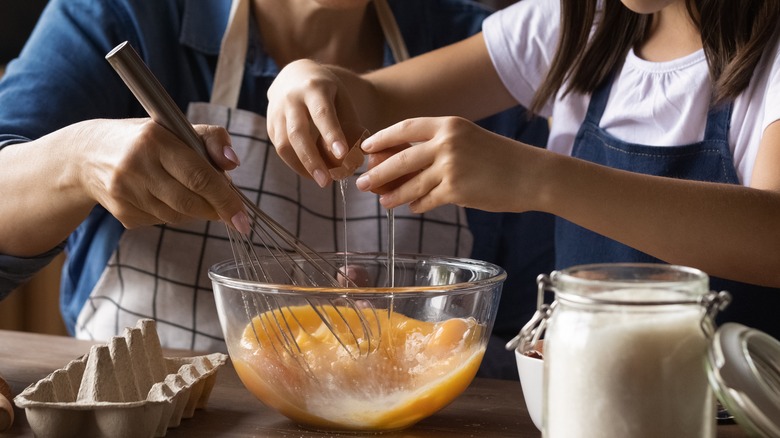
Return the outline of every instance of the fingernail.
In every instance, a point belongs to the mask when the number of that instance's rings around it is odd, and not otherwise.
[[[370,137],[361,143],[361,149],[369,153],[373,145],[372,138],[373,137]]]
[[[226,158],[238,166],[240,165],[240,161],[237,155],[234,150],[230,145],[227,145],[223,147],[223,153]]]
[[[379,196],[379,201],[382,206],[388,209],[391,205],[392,207],[393,200],[393,196],[390,194],[384,194]]]
[[[347,147],[342,143],[339,141],[337,141],[333,143],[332,148],[334,154],[336,158],[342,158],[348,151]]]
[[[314,179],[321,188],[323,188],[328,184],[329,180],[327,175],[320,169],[315,169],[312,175]]]
[[[245,235],[250,234],[251,230],[249,218],[247,214],[243,210],[235,215],[231,218],[231,222],[235,228],[237,230],[241,233]]]
[[[359,190],[363,191],[367,191],[369,189],[370,185],[370,178],[368,174],[364,173],[357,178],[356,182],[356,186]]]

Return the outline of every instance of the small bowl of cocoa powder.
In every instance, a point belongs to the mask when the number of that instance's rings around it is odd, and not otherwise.
[[[524,398],[528,412],[535,426],[542,431],[542,404],[543,382],[543,340],[539,340],[532,348],[520,352],[520,348],[515,350],[518,371]]]

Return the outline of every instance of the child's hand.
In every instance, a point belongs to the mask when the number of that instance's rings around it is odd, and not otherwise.
[[[413,212],[424,212],[444,204],[453,204],[493,211],[506,211],[512,207],[509,200],[513,195],[511,188],[515,177],[522,174],[517,158],[530,148],[487,131],[464,119],[455,117],[409,119],[378,132],[363,143],[362,149],[369,154],[369,170],[357,180],[357,187],[364,191],[371,191],[381,194],[380,201],[385,208],[392,208],[408,202]]]
[[[342,165],[342,161],[364,131],[358,120],[350,98],[342,89],[341,81],[332,70],[309,60],[301,60],[289,64],[283,69],[268,90],[269,104],[267,114],[267,124],[269,137],[274,144],[278,154],[290,167],[303,176],[311,176],[322,187],[331,182],[332,178],[342,178],[353,172],[362,162],[362,157],[350,156],[350,163]],[[359,163],[352,162],[359,157]]]
[[[368,169],[372,169],[396,154],[412,146],[409,144],[404,144],[402,145],[392,146],[377,152],[374,152],[367,155],[367,163]],[[370,191],[377,194],[382,195],[391,191],[397,188],[410,179],[419,172],[414,172],[400,177],[388,183],[378,187],[371,187]]]

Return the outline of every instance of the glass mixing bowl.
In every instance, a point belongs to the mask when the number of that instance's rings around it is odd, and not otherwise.
[[[360,431],[385,431],[405,428],[431,415],[451,402],[470,384],[481,362],[495,318],[505,274],[503,268],[475,260],[417,255],[395,255],[392,287],[388,286],[390,279],[387,254],[352,254],[332,253],[323,257],[344,270],[360,286],[351,288],[307,287],[240,280],[236,261],[227,261],[213,266],[210,270],[220,321],[231,359],[242,382],[258,399],[304,427],[325,430]],[[292,272],[292,262],[311,270],[311,264],[296,257],[295,262],[261,258],[259,264],[276,278],[281,271]]]

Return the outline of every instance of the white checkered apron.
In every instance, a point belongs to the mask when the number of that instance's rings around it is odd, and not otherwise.
[[[214,264],[233,257],[224,224],[218,222],[194,221],[175,225],[161,225],[125,231],[117,247],[77,320],[76,337],[102,341],[121,334],[124,327],[134,326],[139,318],[155,318],[162,345],[166,347],[213,351],[226,351],[207,270]],[[322,189],[309,179],[301,178],[278,157],[266,133],[266,118],[247,111],[235,109],[243,70],[220,76],[219,69],[231,68],[224,47],[237,47],[242,60],[245,55],[245,41],[226,45],[231,29],[240,29],[234,35],[247,37],[246,27],[237,26],[234,22],[247,16],[240,17],[245,0],[236,0],[220,58],[211,103],[192,103],[187,111],[190,122],[225,126],[242,165],[230,173],[234,183],[252,200],[277,221],[317,251],[383,252],[387,250],[387,215],[376,195],[357,191],[352,177],[346,185],[345,204],[338,183]],[[416,253],[468,257],[472,242],[464,210],[455,206],[445,206],[421,215],[412,213],[404,206],[395,209],[395,248],[398,253]],[[344,237],[345,219],[348,236]]]

